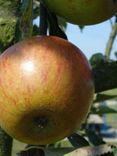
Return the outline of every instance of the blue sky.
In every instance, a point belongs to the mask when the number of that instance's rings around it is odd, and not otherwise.
[[[103,53],[105,52],[106,45],[111,31],[111,25],[109,20],[102,22],[102,23],[90,26],[86,26],[82,33],[81,31],[78,27],[78,26],[72,24],[68,24],[68,27],[66,32],[68,37],[68,40],[73,43],[80,48],[87,57],[89,59],[92,55],[92,54],[100,52]],[[114,43],[111,55],[111,58],[114,58],[114,52],[117,51],[117,37]]]
[[[86,56],[88,59],[95,53],[96,53],[100,52],[104,54],[106,46],[111,30],[111,25],[109,20],[106,21],[99,24],[87,26],[83,29],[83,32],[81,32],[81,31],[77,25],[72,24],[68,23],[68,26],[66,32],[68,39],[68,40],[74,44],[79,47]],[[114,52],[117,51],[117,37],[114,43],[111,55],[111,58],[114,59]],[[39,18],[38,18],[33,22],[37,24],[39,23]],[[116,18],[112,18],[112,22],[114,19]]]

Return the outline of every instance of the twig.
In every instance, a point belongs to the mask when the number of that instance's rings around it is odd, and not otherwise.
[[[117,33],[117,15],[116,18],[115,22],[112,26],[112,29],[109,37],[105,51],[105,55],[108,60],[110,57],[111,51],[116,37]]]

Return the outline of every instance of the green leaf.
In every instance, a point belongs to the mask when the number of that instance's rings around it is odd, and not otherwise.
[[[40,14],[40,2],[37,0],[33,0],[33,19],[36,19]]]
[[[75,150],[75,148],[49,148],[44,150],[45,154],[45,156],[69,156],[69,153]],[[75,156],[75,155],[74,154],[74,156]]]
[[[101,53],[95,53],[95,54],[91,56],[90,61],[89,59],[91,66],[92,64],[92,68],[94,68],[98,66],[103,65],[106,61],[105,56]]]
[[[87,140],[83,137],[76,133],[75,133],[70,136],[68,138],[70,142],[73,146],[78,148],[86,146],[89,146],[89,144]]]
[[[58,17],[58,23],[61,29],[65,31],[67,27],[67,22],[66,22],[64,18],[63,20],[63,18],[58,16],[57,19]]]
[[[96,114],[106,114],[109,113],[107,114],[112,113],[117,113],[117,110],[114,109],[109,107],[106,105],[101,105],[97,108],[93,107],[91,113]]]
[[[81,25],[78,26],[81,31],[82,32],[85,26]]]
[[[117,58],[117,52],[114,53],[116,58]]]
[[[35,36],[39,34],[39,27],[36,26],[38,25],[33,25],[33,34],[31,35]]]
[[[102,145],[101,145],[93,147],[89,146],[81,148],[72,148],[74,147],[70,148],[71,147],[67,148],[48,148],[36,146],[32,146],[28,148],[27,148],[19,153],[20,154],[16,156],[43,156],[44,153],[44,156],[89,156],[87,155],[94,156],[103,156],[101,155],[105,156],[106,153],[106,156],[108,156],[108,152],[110,155],[110,153],[112,154],[115,149],[115,146],[107,145],[108,144],[104,144]],[[22,153],[25,152],[25,155],[21,155],[21,153]],[[29,151],[32,152],[34,153],[28,153]],[[40,151],[43,151],[41,154]]]
[[[102,94],[109,95],[113,96],[111,95],[116,96],[117,96],[117,88],[109,90],[102,92],[100,93]]]
[[[73,151],[76,149],[72,147],[73,148],[42,148],[38,146],[31,146],[25,149],[16,155],[19,156],[61,156],[65,155],[68,156],[65,154],[69,154],[68,153]]]
[[[97,134],[93,131],[87,130],[86,133],[89,140],[93,145],[97,146],[102,144],[106,144],[105,143],[102,138],[102,137]]]
[[[20,152],[20,153],[17,154],[17,156],[45,156],[44,151],[43,150],[39,148],[35,148],[31,147],[32,148],[26,149],[25,150]]]
[[[101,102],[107,100],[113,99],[113,98],[117,97],[117,95],[113,95],[101,94],[97,94],[96,96],[96,100],[95,98],[94,102]]]

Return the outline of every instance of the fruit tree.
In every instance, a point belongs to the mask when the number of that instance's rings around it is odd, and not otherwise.
[[[73,1],[65,0],[7,0],[9,1],[0,0],[0,68],[0,156],[15,156],[16,140],[20,141],[18,145],[25,144],[21,151],[17,151],[19,156],[34,156],[65,155],[73,155],[87,156],[88,154],[93,155],[108,155],[109,152],[112,156],[117,149],[115,145],[110,145],[103,139],[100,127],[89,123],[90,116],[95,114],[101,117],[107,113],[117,113],[117,110],[111,109],[107,105],[102,106],[100,103],[107,100],[112,99],[117,97],[117,92],[113,95],[106,92],[117,88],[117,60],[110,60],[110,54],[117,32],[117,0],[71,0]],[[95,54],[88,60],[81,49],[70,42],[67,37],[66,28],[69,22],[78,26],[79,29],[85,29],[85,25],[92,25],[100,23],[111,18],[111,16],[115,18],[110,36],[106,47],[105,54],[99,53]],[[34,24],[33,21],[38,18],[39,16],[39,24]],[[95,129],[90,128],[97,126]]]

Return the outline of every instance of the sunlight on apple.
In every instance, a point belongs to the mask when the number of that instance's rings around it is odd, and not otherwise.
[[[22,64],[22,69],[26,72],[32,73],[34,70],[34,63],[31,61],[26,61],[26,62]]]

